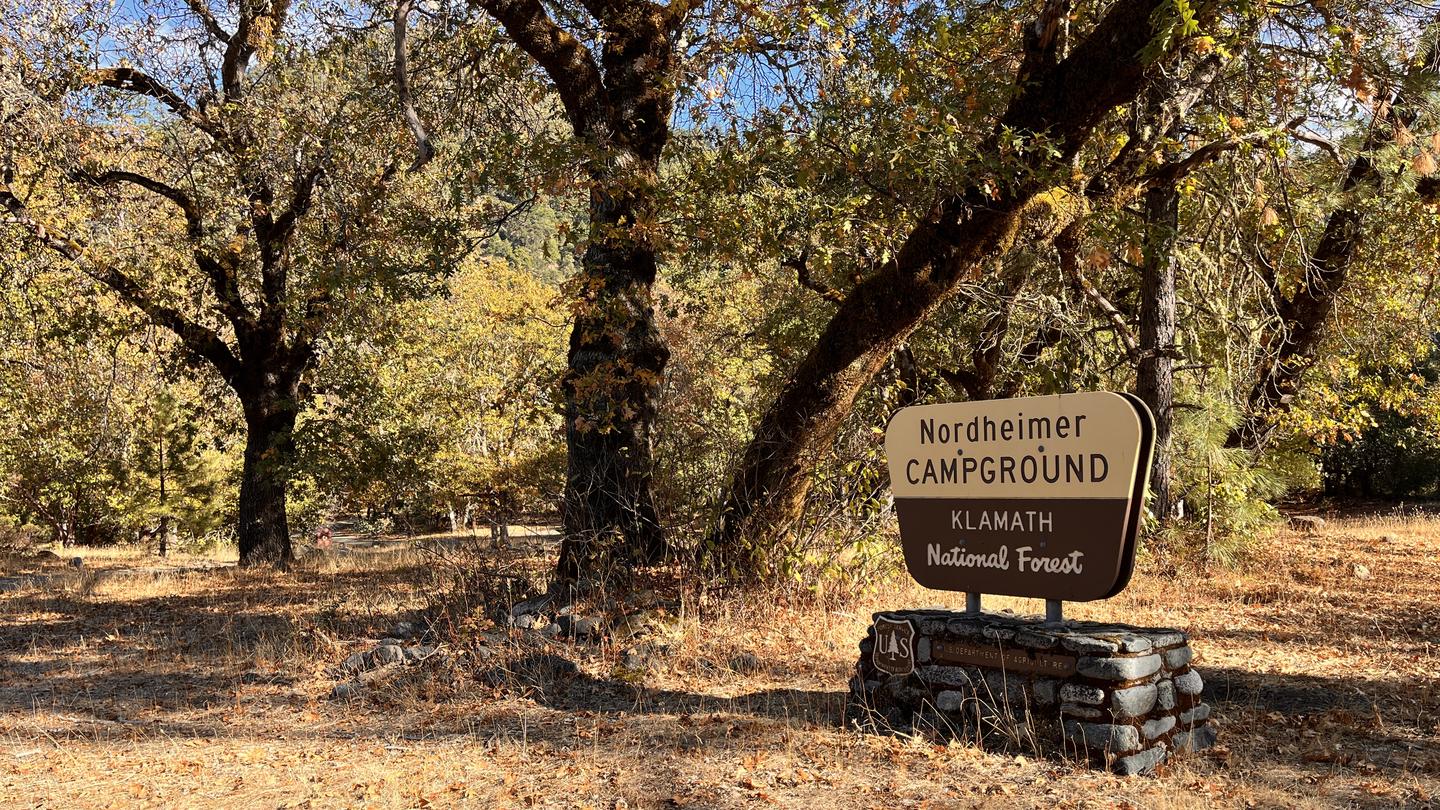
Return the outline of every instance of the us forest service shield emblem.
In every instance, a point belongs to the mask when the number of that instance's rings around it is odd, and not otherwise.
[[[915,665],[914,645],[916,632],[912,622],[908,620],[891,618],[882,616],[875,620],[875,642],[872,654],[872,660],[877,669],[892,675],[907,675],[914,671]]]

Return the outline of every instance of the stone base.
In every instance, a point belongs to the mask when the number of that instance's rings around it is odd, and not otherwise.
[[[861,657],[851,688],[852,712],[860,720],[906,730],[928,725],[948,736],[995,737],[1045,753],[1047,749],[1083,755],[1121,774],[1148,773],[1174,753],[1208,748],[1218,733],[1201,698],[1202,678],[1190,667],[1191,653],[1187,637],[1181,631],[1073,621],[1048,626],[1037,619],[1003,614],[927,610],[874,613],[876,621],[908,622],[914,632],[907,654],[881,656],[889,670],[913,668],[907,675],[882,671],[875,662],[876,625],[860,645]]]

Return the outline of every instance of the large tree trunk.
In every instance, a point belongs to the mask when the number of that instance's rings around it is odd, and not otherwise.
[[[969,221],[961,224],[963,248],[951,262],[936,268],[930,258],[951,253],[938,236],[939,226],[922,226],[907,242],[896,260],[852,290],[802,363],[795,369],[755,432],[731,484],[718,529],[702,547],[702,562],[709,568],[740,579],[767,577],[773,561],[767,558],[772,539],[792,530],[801,516],[810,481],[809,470],[829,448],[859,393],[905,340],[952,293],[966,269],[1010,248],[1020,224],[1019,204],[976,211]],[[920,266],[929,266],[931,273],[915,272]]]
[[[159,498],[162,511],[159,523],[158,532],[159,537],[158,554],[162,558],[168,555],[171,528],[167,485],[168,481],[166,456],[165,451],[165,434],[163,428],[160,433],[158,446],[159,454]]]
[[[701,550],[706,566],[742,578],[766,577],[772,561],[766,558],[771,539],[791,530],[801,516],[813,464],[827,451],[861,391],[891,355],[925,319],[953,293],[962,277],[987,259],[1011,249],[1022,219],[1020,202],[1008,202],[973,211],[968,221],[946,226],[926,224],[916,230],[893,262],[852,290],[804,360],[792,374],[757,429],[731,483],[719,528]],[[1023,201],[1036,195],[1030,190]],[[946,238],[956,238],[953,248]]]
[[[598,30],[584,34],[598,45],[586,45],[535,0],[475,0],[550,77],[576,137],[590,150],[587,168],[591,182],[589,242],[577,286],[576,310],[565,383],[568,468],[562,520],[565,537],[557,569],[558,585],[595,584],[639,563],[659,560],[667,550],[651,488],[654,426],[661,380],[669,354],[655,321],[651,288],[656,278],[656,186],[661,155],[667,142],[683,39],[679,34],[691,7],[684,3],[659,4],[626,0],[582,5]]]
[[[291,463],[294,451],[294,430],[297,416],[293,399],[274,390],[241,394],[246,414],[247,433],[238,506],[238,539],[241,565],[288,565],[293,559],[287,512],[287,497]]]
[[[561,580],[572,584],[581,578],[604,579],[632,565],[659,562],[667,549],[652,491],[654,428],[663,373],[669,354],[656,322],[651,290],[657,274],[654,249],[632,231],[637,221],[651,217],[660,148],[654,147],[648,155],[622,154],[618,162],[628,174],[619,177],[603,173],[594,178],[590,202],[590,241],[583,260],[579,305],[571,337],[565,382],[568,467],[562,515],[564,537],[557,572]]]
[[[1099,123],[1115,106],[1131,101],[1141,88],[1146,59],[1141,55],[1153,36],[1149,21],[1159,0],[1120,0],[1063,61],[1058,59],[1056,32],[1067,10],[1065,3],[1051,3],[1027,35],[1027,48],[1017,79],[1017,93],[995,131],[1046,132],[1057,148],[1053,157],[1030,157],[1029,171],[1015,171],[1022,179],[996,196],[976,187],[943,203],[935,217],[918,224],[894,259],[852,290],[762,419],[735,473],[716,529],[701,547],[701,562],[712,571],[737,579],[765,578],[771,571],[770,548],[800,519],[809,486],[811,465],[828,450],[858,394],[892,353],[959,285],[1011,250],[1022,226],[1030,226],[1046,241],[1084,211],[1079,198],[1038,179],[1064,169]],[[1000,151],[997,136],[978,151]]]
[[[1178,189],[1173,183],[1165,183],[1149,190],[1145,197],[1146,224],[1144,258],[1142,271],[1136,393],[1152,411],[1156,426],[1153,462],[1150,476],[1151,510],[1157,519],[1164,522],[1172,516],[1173,499],[1170,488],[1171,438],[1173,427],[1173,354],[1176,337],[1176,261],[1174,249],[1178,231]]]

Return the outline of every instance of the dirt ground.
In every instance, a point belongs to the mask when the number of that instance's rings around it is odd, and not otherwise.
[[[848,729],[843,712],[847,678],[872,610],[962,604],[964,595],[925,591],[899,580],[857,596],[738,597],[685,607],[667,630],[671,651],[646,670],[630,666],[619,648],[543,641],[518,632],[504,641],[516,653],[560,655],[578,663],[580,671],[508,680],[455,678],[456,670],[419,667],[354,699],[332,700],[335,665],[445,590],[451,564],[422,553],[390,549],[342,555],[284,574],[256,574],[197,560],[91,554],[79,571],[61,561],[0,564],[0,716],[0,807],[496,807],[613,808],[1330,807],[1430,807],[1440,803],[1440,519],[1414,516],[1333,519],[1319,535],[1277,532],[1245,569],[1182,573],[1148,562],[1128,591],[1110,602],[1068,606],[1071,616],[1187,629],[1222,733],[1218,749],[1168,765],[1158,776],[1118,778],[1063,759]],[[495,563],[516,568],[544,565],[539,548]],[[986,607],[1039,612],[1038,601],[994,599]]]

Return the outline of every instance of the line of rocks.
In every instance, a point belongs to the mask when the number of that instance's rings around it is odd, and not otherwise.
[[[353,652],[332,671],[337,680],[330,694],[333,699],[352,698],[408,668],[438,657],[442,663],[470,659],[472,665],[490,661],[496,678],[503,674],[510,653],[528,655],[536,644],[551,645],[563,642],[594,645],[605,641],[620,651],[616,671],[621,676],[641,676],[674,649],[669,642],[679,629],[674,614],[658,607],[635,609],[619,614],[612,620],[578,614],[574,605],[553,605],[548,595],[516,603],[496,620],[494,632],[480,632],[460,651],[419,642],[423,635],[412,622],[401,622],[367,649]]]
[[[604,630],[604,622],[600,618],[574,615],[574,606],[565,606],[557,609],[552,616],[540,610],[516,613],[513,608],[508,617],[509,626],[522,630],[530,630],[549,638],[563,638],[579,641],[599,640]]]
[[[416,643],[420,635],[412,623],[400,622],[370,650],[353,652],[336,669],[338,680],[331,692],[332,699],[344,699],[356,697],[369,688],[387,679],[407,667],[421,664],[433,658],[445,656],[444,650],[435,645]]]
[[[673,614],[658,607],[634,609],[619,613],[612,619],[577,615],[574,605],[553,606],[549,595],[516,603],[506,617],[509,627],[548,639],[590,644],[606,641],[620,649],[619,671],[623,674],[639,675],[673,650],[665,640],[677,631],[677,621]]]

